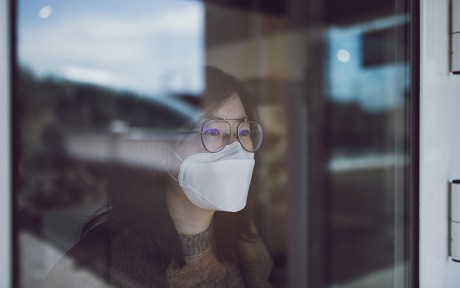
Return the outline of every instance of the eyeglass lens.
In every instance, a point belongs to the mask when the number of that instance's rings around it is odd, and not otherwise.
[[[201,136],[203,144],[206,150],[210,152],[215,152],[219,151],[229,142],[231,134],[231,127],[229,123],[224,120],[216,119],[212,119],[203,124]],[[244,149],[248,151],[253,152],[260,148],[263,138],[263,131],[261,126],[259,123],[251,121],[240,122],[237,128],[238,131],[236,136]]]

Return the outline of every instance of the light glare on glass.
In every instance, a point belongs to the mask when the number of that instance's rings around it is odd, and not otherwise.
[[[40,9],[38,15],[39,13],[39,18],[41,19],[45,19],[51,16],[53,11],[52,12],[52,7],[50,6],[45,6]]]
[[[339,62],[346,63],[350,61],[351,57],[351,55],[349,51],[345,49],[339,49],[336,54],[336,56]]]

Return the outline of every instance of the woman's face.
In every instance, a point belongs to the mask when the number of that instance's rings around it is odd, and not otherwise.
[[[239,96],[231,98],[222,105],[216,112],[209,116],[209,119],[246,119],[247,115]],[[207,152],[202,143],[200,134],[191,134],[180,144],[176,152],[184,159],[193,154]],[[231,127],[230,138],[227,145],[239,140],[235,136],[237,129],[238,124],[242,121],[239,120],[227,120]],[[200,125],[197,129],[201,129]]]

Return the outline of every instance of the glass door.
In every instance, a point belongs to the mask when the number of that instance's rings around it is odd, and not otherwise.
[[[262,146],[256,153],[257,171],[253,177],[246,210],[274,265],[268,278],[273,287],[417,287],[417,185],[417,88],[416,68],[417,10],[412,0],[344,1],[335,0],[229,1],[48,1],[12,0],[15,10],[15,64],[13,88],[14,166],[14,287],[36,287],[79,240],[82,225],[96,215],[109,209],[114,193],[150,187],[153,174],[166,171],[161,147],[173,141],[174,132],[196,116],[207,100],[201,93],[212,79],[205,67],[217,67],[239,79],[252,97],[264,133]]]

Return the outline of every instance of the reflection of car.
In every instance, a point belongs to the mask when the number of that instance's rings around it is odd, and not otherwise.
[[[167,100],[157,99],[148,102],[157,104],[153,109],[158,111],[155,115],[156,119],[152,119],[156,124],[161,123],[168,123],[163,126],[158,124],[153,128],[128,127],[124,121],[120,120],[113,120],[107,129],[70,129],[64,136],[64,149],[70,157],[75,159],[93,162],[115,162],[133,166],[158,169],[164,164],[160,163],[162,147],[170,144],[173,140],[174,135],[171,130],[180,123],[184,123],[197,114],[198,109],[176,99],[172,98]],[[151,105],[149,110],[153,110]]]

